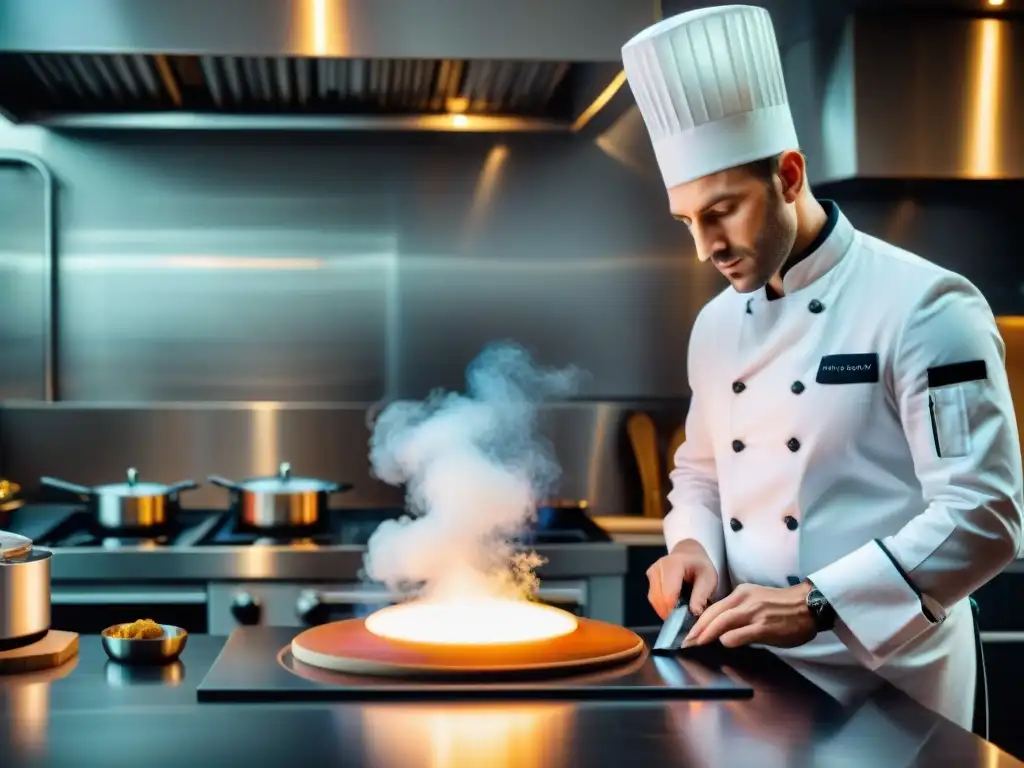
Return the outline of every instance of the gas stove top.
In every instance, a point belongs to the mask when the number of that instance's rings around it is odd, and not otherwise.
[[[99,529],[90,513],[82,506],[32,504],[12,512],[4,528],[32,539],[36,545],[49,548],[158,549],[204,547],[295,546],[329,547],[334,546],[364,546],[381,522],[408,514],[403,508],[332,509],[316,526],[300,529],[256,530],[244,526],[233,512],[223,509],[182,509],[172,516],[172,524],[154,531],[107,531]],[[525,546],[539,546],[609,542],[609,535],[580,509],[559,507],[538,509],[537,520],[519,540]]]

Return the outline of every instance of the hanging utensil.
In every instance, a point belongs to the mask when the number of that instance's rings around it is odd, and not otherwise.
[[[627,430],[635,456],[640,476],[643,492],[643,516],[653,518],[664,517],[660,463],[658,448],[656,428],[652,419],[647,413],[638,412],[631,415],[627,422]]]
[[[179,492],[199,487],[196,482],[189,480],[169,485],[150,482],[140,482],[136,468],[129,468],[126,473],[126,482],[90,487],[79,485],[51,477],[41,477],[41,485],[61,490],[77,496],[88,503],[94,512],[97,524],[102,528],[113,530],[140,529],[164,526],[169,522],[168,506],[177,505]]]
[[[232,497],[232,505],[236,510],[242,524],[249,527],[263,529],[299,528],[314,526],[328,510],[329,495],[352,489],[351,485],[292,475],[291,466],[288,462],[282,462],[275,476],[251,478],[235,482],[219,476],[208,476],[208,482],[230,490]]]
[[[685,425],[680,425],[671,436],[666,458],[666,466],[669,473],[675,468],[675,456],[679,448],[685,441]]]

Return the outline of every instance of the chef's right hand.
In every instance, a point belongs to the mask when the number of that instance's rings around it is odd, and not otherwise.
[[[670,553],[656,561],[647,571],[649,582],[648,600],[663,621],[675,607],[683,583],[692,584],[690,611],[695,616],[699,616],[710,601],[717,587],[718,577],[716,570],[702,545],[693,539],[687,539],[677,544]]]

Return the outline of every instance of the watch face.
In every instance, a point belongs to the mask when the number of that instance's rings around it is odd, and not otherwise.
[[[812,615],[818,627],[819,631],[830,629],[834,618],[829,604],[822,594],[815,587],[808,593],[807,600],[808,608]]]

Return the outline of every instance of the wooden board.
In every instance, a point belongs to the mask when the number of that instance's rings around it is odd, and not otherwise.
[[[380,637],[370,632],[362,619],[352,619],[314,627],[303,632],[293,639],[290,648],[295,659],[308,665],[341,673],[398,677],[486,676],[546,672],[565,674],[628,661],[640,655],[645,647],[642,639],[632,631],[616,625],[579,617],[577,629],[569,634],[542,641],[492,645],[411,643]]]
[[[0,652],[0,675],[30,672],[59,666],[77,654],[79,645],[78,633],[55,630],[50,630],[44,638],[27,646]]]
[[[627,422],[627,432],[632,445],[639,472],[643,494],[643,513],[645,517],[661,519],[664,515],[661,485],[662,474],[658,452],[657,434],[655,424],[649,414],[642,412],[631,414]]]

